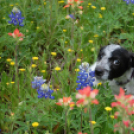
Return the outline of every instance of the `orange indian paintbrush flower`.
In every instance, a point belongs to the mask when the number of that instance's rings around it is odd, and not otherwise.
[[[19,32],[19,30],[17,29],[15,29],[13,33],[8,33],[9,36],[12,36],[13,38],[19,38],[20,41],[22,41],[23,39],[22,37],[24,37],[24,35],[22,33]],[[19,37],[20,37],[20,38]]]

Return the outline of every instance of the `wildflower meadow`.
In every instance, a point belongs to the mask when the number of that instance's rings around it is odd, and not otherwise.
[[[108,82],[101,82],[96,85],[93,84],[95,77],[94,71],[89,68],[97,59],[98,52],[101,47],[110,44],[118,44],[130,51],[134,52],[134,0],[0,0],[0,73],[0,134],[115,134],[134,134],[134,99],[133,95],[125,95],[124,89],[120,88],[120,93],[114,96]]]

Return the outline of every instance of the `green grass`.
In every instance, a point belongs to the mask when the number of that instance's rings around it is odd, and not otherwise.
[[[65,119],[65,112],[63,108],[55,104],[58,100],[64,96],[71,96],[76,103],[75,93],[77,93],[76,88],[76,80],[78,73],[75,71],[83,61],[91,64],[96,60],[98,51],[100,47],[112,43],[118,44],[126,48],[131,51],[134,51],[134,14],[134,5],[132,4],[127,5],[123,0],[86,0],[81,4],[83,7],[83,13],[79,14],[80,9],[76,8],[75,10],[71,8],[62,8],[67,4],[66,0],[62,3],[58,3],[58,0],[13,0],[15,1],[7,0],[0,0],[0,58],[0,80],[0,128],[3,134],[47,134],[47,132],[54,134],[60,134],[64,133]],[[99,106],[91,105],[92,109],[92,119],[96,121],[94,128],[94,134],[113,134],[114,125],[117,121],[109,117],[117,110],[113,109],[110,113],[106,112],[104,108],[110,105],[114,98],[109,86],[98,86],[99,92],[97,98],[100,102]],[[43,76],[43,77],[54,91],[53,96],[55,96],[55,100],[45,99],[46,98],[38,99],[36,90],[31,88],[31,84],[34,76]],[[11,66],[7,59],[10,58],[15,62],[15,50],[16,44],[13,38],[8,35],[8,33],[12,33],[17,27],[25,36],[22,42],[19,43],[17,54],[18,68],[24,68],[25,72],[19,72],[18,76],[19,84],[19,94],[18,91],[17,84],[15,79],[16,75],[15,70],[15,66]],[[73,110],[69,111],[68,120],[69,134],[77,134],[80,130],[81,110],[75,106]],[[25,17],[24,22],[24,27],[15,26],[7,23],[11,19],[7,16],[11,13],[13,6],[17,6],[21,11],[23,16]],[[83,112],[83,132],[90,134],[89,129],[90,127],[88,114]],[[67,14],[74,14],[77,19],[78,23],[74,20],[70,18],[66,19]],[[31,127],[33,122],[39,122],[39,126],[36,128]],[[61,67],[61,71],[56,71],[53,69],[57,66]],[[36,61],[31,60],[35,56],[40,58]],[[57,56],[52,56],[50,52],[56,52]],[[106,10],[102,11],[100,7],[106,7]],[[37,64],[36,68],[31,67],[32,64]],[[82,62],[77,62],[78,57]],[[92,9],[92,5],[96,7],[96,9]],[[93,40],[93,43],[89,43],[89,40]],[[45,69],[45,73],[40,72]],[[12,80],[16,83],[11,84]],[[73,50],[70,52],[67,50],[69,49]],[[62,31],[66,28],[66,32]],[[97,33],[98,37],[94,37]],[[88,6],[88,3],[93,4]],[[100,13],[103,18],[100,18]]]

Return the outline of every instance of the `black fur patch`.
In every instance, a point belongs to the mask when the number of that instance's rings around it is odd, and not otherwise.
[[[130,53],[126,50],[122,48],[118,48],[120,49],[117,49],[112,52],[112,55],[109,59],[110,66],[110,70],[108,78],[108,79],[112,80],[111,79],[117,78],[123,75],[126,71],[130,69],[131,65],[131,57]],[[120,64],[118,65],[116,65],[114,64],[114,60],[119,60]]]

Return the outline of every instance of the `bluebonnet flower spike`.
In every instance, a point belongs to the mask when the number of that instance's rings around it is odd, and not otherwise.
[[[130,3],[134,4],[134,0],[122,0],[126,2],[126,4],[130,4]]]
[[[10,24],[18,25],[19,23],[19,26],[24,26],[24,24],[22,24],[23,22],[24,17],[21,16],[22,13],[21,12],[18,8],[14,7],[10,15],[9,16],[11,19],[12,20],[7,22]]]
[[[54,96],[52,96],[53,90],[50,89],[48,85],[49,84],[44,83],[46,82],[45,78],[44,80],[42,76],[40,77],[36,77],[38,76],[34,77],[34,81],[32,81],[32,88],[37,89],[38,97],[39,98],[43,98],[43,97],[47,98],[54,99]]]
[[[85,63],[81,63],[83,64],[79,66],[80,71],[78,72],[79,76],[77,76],[77,80],[76,83],[78,83],[76,90],[83,89],[83,88],[88,86],[93,87],[93,83],[95,80],[94,75],[95,77],[95,75],[94,71],[90,70],[89,65],[87,62],[83,62]]]
[[[38,76],[34,77],[34,81],[32,81],[32,88],[37,89],[39,89],[43,83],[44,84],[46,82],[45,78],[44,80],[42,76],[40,77],[36,77]]]

